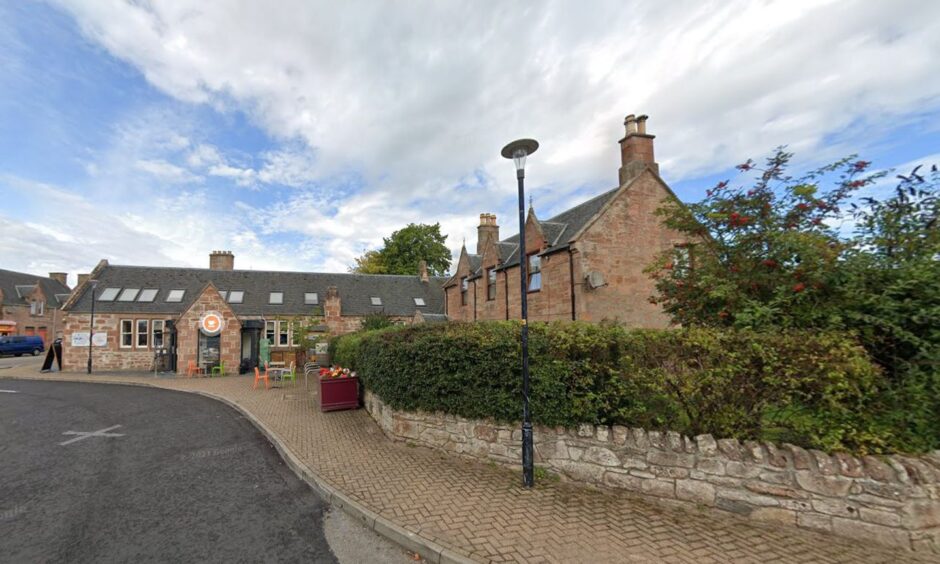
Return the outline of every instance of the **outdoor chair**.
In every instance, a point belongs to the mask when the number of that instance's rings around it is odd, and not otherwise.
[[[189,360],[187,368],[187,377],[192,377],[196,374],[204,374],[204,369],[196,365],[195,361]]]
[[[212,377],[217,374],[221,377],[225,375],[224,362],[220,361],[219,365],[212,367],[210,377]]]
[[[267,365],[265,365],[265,370],[263,376],[261,374],[258,367],[254,367],[255,375],[253,389],[256,389],[259,381],[263,379],[265,384],[265,389],[269,389],[270,385],[268,372]]]
[[[293,383],[296,383],[296,375],[295,362],[292,360],[289,370],[285,370],[281,372],[281,378],[283,382],[289,380]]]

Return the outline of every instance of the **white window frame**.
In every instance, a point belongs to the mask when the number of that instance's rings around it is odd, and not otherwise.
[[[44,313],[44,306],[45,302],[37,300],[30,303],[30,314],[34,316],[42,316]]]
[[[128,349],[133,348],[134,338],[134,320],[130,319],[121,319],[119,323],[119,330],[120,336],[119,347],[123,349]],[[129,336],[130,343],[125,345],[125,336]],[[129,324],[129,330],[125,330],[125,324]]]
[[[527,265],[527,292],[537,292],[542,289],[543,281],[541,262],[541,256],[536,253],[526,255]],[[538,264],[538,269],[533,269],[532,262],[537,260]],[[533,288],[533,282],[537,280],[538,286],[537,288]]]
[[[143,349],[149,349],[149,341],[150,319],[136,319],[134,326],[135,333],[134,344],[134,348]],[[140,342],[141,338],[144,338],[144,344]],[[143,323],[143,330],[141,333],[141,323]]]
[[[165,320],[153,320],[151,323],[151,344],[153,348],[164,348],[165,340]],[[160,337],[160,346],[157,345],[157,337],[158,333]],[[159,332],[158,328],[159,325]]]
[[[277,331],[278,341],[276,346],[281,347],[291,347],[291,323],[287,321],[278,321],[278,333]],[[281,342],[286,340],[286,342]]]
[[[265,324],[265,339],[269,340],[271,347],[276,346],[276,339],[278,334],[277,329],[277,321],[272,320],[268,320]],[[268,337],[269,332],[271,333],[271,338]]]

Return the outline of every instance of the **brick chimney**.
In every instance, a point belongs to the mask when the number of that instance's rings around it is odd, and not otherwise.
[[[90,273],[81,273],[77,275],[77,285],[76,287],[80,286],[89,279],[90,275]]]
[[[212,251],[210,255],[209,268],[212,270],[217,270],[232,271],[234,268],[234,254],[230,251]]]
[[[491,242],[495,243],[499,241],[499,227],[497,224],[497,219],[495,214],[485,213],[480,213],[480,223],[478,227],[478,233],[476,254],[482,255],[484,250]]]
[[[429,278],[427,266],[427,262],[424,260],[420,260],[418,265],[419,275],[421,282],[425,283],[429,283]]]
[[[60,283],[64,286],[68,287],[67,280],[67,273],[61,272],[50,272],[48,277]]]
[[[659,175],[659,168],[654,158],[654,149],[653,140],[655,136],[646,133],[646,122],[649,117],[645,115],[635,116],[631,114],[625,117],[624,123],[626,131],[625,137],[619,141],[621,147],[622,165],[619,171],[619,180],[621,185],[627,183],[648,167],[656,174]]]
[[[341,316],[341,302],[337,287],[335,286],[329,286],[327,289],[324,305],[324,316],[329,320],[338,320]]]

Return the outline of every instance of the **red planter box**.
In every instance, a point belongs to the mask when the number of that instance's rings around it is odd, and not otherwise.
[[[359,408],[358,387],[358,377],[348,377],[344,378],[320,378],[319,384],[320,410],[324,412],[336,410],[355,409]]]

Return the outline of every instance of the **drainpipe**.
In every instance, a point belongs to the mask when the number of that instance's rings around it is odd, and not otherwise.
[[[477,319],[477,283],[475,279],[473,282],[474,295],[473,296],[473,320],[476,321]]]
[[[505,319],[509,321],[509,303],[508,296],[509,298],[508,273],[508,269],[503,269],[504,277],[504,287],[505,309]]]
[[[571,308],[571,319],[576,321],[576,298],[575,293],[574,270],[573,252],[569,246],[568,252],[569,256],[569,278],[570,286]]]

